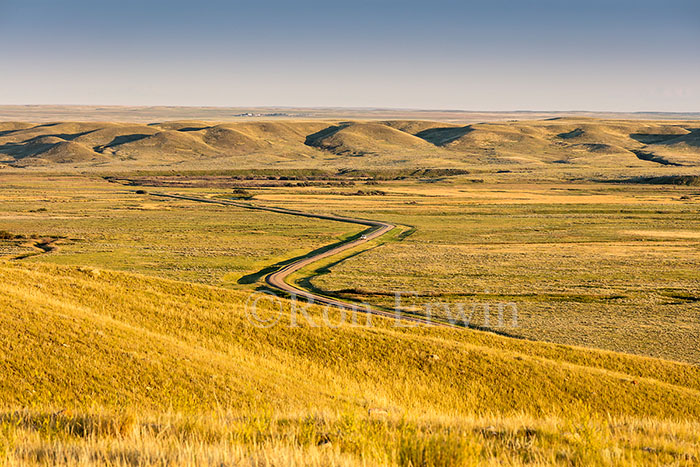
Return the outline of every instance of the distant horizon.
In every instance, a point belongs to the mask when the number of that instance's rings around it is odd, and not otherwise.
[[[562,110],[543,108],[519,109],[507,109],[501,110],[470,108],[438,108],[371,106],[345,106],[323,105],[296,106],[290,105],[207,105],[151,104],[76,104],[54,103],[44,104],[40,103],[34,104],[8,104],[0,103],[0,108],[15,107],[63,107],[68,108],[72,107],[103,108],[177,108],[200,109],[266,109],[273,110],[277,109],[296,110],[345,110],[394,111],[431,112],[480,113],[568,113],[633,114],[700,114],[700,110],[695,111],[651,110],[612,110],[590,109],[562,109]]]
[[[491,121],[520,120],[542,120],[556,118],[593,118],[615,120],[700,120],[700,112],[639,111],[635,112],[532,110],[504,111],[482,111],[451,109],[418,109],[375,107],[347,107],[237,106],[186,106],[80,105],[44,105],[38,104],[16,105],[0,105],[0,122],[19,121],[40,124],[63,121],[145,123],[182,120],[201,121],[308,120],[342,121],[347,120],[417,120],[440,121],[458,124],[469,124]]]

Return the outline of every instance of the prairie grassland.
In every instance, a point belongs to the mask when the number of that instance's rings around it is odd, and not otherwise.
[[[244,306],[271,266],[359,232],[356,226],[180,200],[158,199],[97,178],[5,175],[0,186],[0,228],[5,259],[0,265],[0,464],[101,464],[386,465],[557,464],[570,465],[656,464],[697,465],[700,461],[700,361],[698,346],[699,188],[591,183],[473,182],[470,177],[382,182],[348,187],[257,187],[249,189],[256,203],[391,221],[401,227],[367,248],[302,270],[294,279],[328,294],[393,307],[393,290],[417,291],[403,303],[417,313],[428,302],[515,302],[518,306],[518,328],[491,329],[544,343],[467,329],[397,327],[393,321],[377,317],[351,326],[338,311],[309,306],[310,323],[295,316],[289,302],[259,302],[261,314],[281,320],[268,329],[252,326]],[[233,196],[232,188],[158,188],[153,190],[208,196]],[[19,260],[13,258],[37,252],[37,243],[56,249]]]
[[[406,292],[400,301],[404,310],[423,314],[430,303],[448,303],[449,309],[434,305],[429,312],[438,317],[457,316],[456,303],[463,303],[467,312],[476,307],[469,323],[518,337],[629,352],[699,364],[700,267],[700,191],[698,187],[599,183],[499,182],[472,183],[470,175],[441,180],[384,181],[366,187],[363,182],[347,187],[266,187],[246,188],[259,203],[318,212],[336,213],[390,221],[402,225],[403,233],[362,254],[315,264],[295,277],[302,285],[333,296],[394,308],[396,291]],[[57,251],[23,260],[99,267],[145,273],[168,278],[250,290],[262,285],[263,270],[360,231],[357,226],[135,194],[136,187],[124,187],[93,178],[4,176],[2,188],[2,229],[16,234],[56,236]],[[482,307],[495,303],[515,303],[518,315],[517,327],[486,323]],[[231,188],[144,188],[148,190],[181,192],[202,196],[233,196]],[[6,258],[36,251],[31,239],[0,241]],[[383,196],[356,195],[363,192],[379,191]]]
[[[49,177],[5,176],[0,179],[0,229],[25,238],[8,241],[0,239],[0,255],[9,258],[36,252],[31,244],[43,238],[55,237],[56,251],[49,255],[31,257],[26,260],[99,267],[145,273],[181,280],[236,287],[242,276],[253,273],[270,265],[308,252],[319,246],[337,241],[360,230],[355,226],[246,210],[228,206],[207,205],[134,193],[136,188],[124,187],[96,178],[59,176]]]
[[[244,310],[245,292],[91,268],[0,262],[0,317],[0,372],[0,446],[7,462],[142,464],[240,462],[256,465],[291,463],[324,465],[349,463],[416,465],[495,463],[525,464],[694,463],[699,462],[700,369],[695,366],[643,357],[512,339],[472,330],[396,327],[391,320],[374,317],[371,328],[340,323],[338,314],[326,315],[334,327],[314,327],[302,319],[293,327],[290,305],[284,302],[279,325],[267,329],[251,326]],[[324,309],[311,306],[308,316],[317,321],[324,319]],[[262,303],[263,312],[278,313],[274,305]]]
[[[507,326],[494,330],[525,338],[593,347],[700,363],[700,319],[700,215],[700,190],[694,187],[604,184],[402,184],[381,187],[388,195],[379,197],[360,197],[324,196],[317,190],[307,196],[276,194],[260,196],[272,204],[294,203],[308,209],[322,205],[325,210],[363,217],[374,217],[411,227],[409,236],[339,262],[336,258],[300,271],[297,280],[325,294],[394,308],[396,302],[395,291],[404,292],[400,302],[405,310],[424,314],[427,304],[450,303],[452,317],[457,317],[455,303],[464,303],[467,310],[490,303],[516,303],[518,311],[517,327]],[[477,311],[472,318],[471,325],[485,326],[483,313]],[[430,309],[434,316],[448,316],[441,305]],[[494,328],[493,318],[487,327]]]

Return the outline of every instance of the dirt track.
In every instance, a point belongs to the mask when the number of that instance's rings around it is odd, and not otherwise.
[[[298,298],[302,297],[307,301],[311,301],[316,304],[329,305],[359,312],[364,312],[413,323],[431,325],[443,325],[453,327],[448,324],[403,314],[380,310],[367,306],[360,306],[307,291],[286,282],[286,278],[293,273],[310,264],[325,258],[336,255],[380,237],[394,229],[395,225],[380,221],[353,218],[341,216],[311,213],[281,208],[268,207],[233,201],[202,198],[180,195],[160,193],[148,193],[153,196],[167,197],[214,204],[230,205],[242,208],[266,211],[311,218],[363,225],[370,227],[360,238],[348,241],[316,255],[305,257],[286,266],[279,270],[267,275],[265,279],[267,284],[294,296]]]

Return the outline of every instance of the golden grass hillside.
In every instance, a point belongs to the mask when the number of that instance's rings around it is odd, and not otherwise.
[[[373,464],[434,465],[492,462],[525,463],[695,462],[699,461],[700,369],[694,366],[641,357],[518,340],[462,329],[394,327],[394,321],[373,317],[371,327],[339,323],[340,314],[312,307],[308,314],[315,324],[327,319],[330,326],[312,326],[299,316],[299,326],[290,326],[290,303],[283,303],[280,324],[266,329],[251,326],[244,311],[247,293],[97,269],[0,262],[0,372],[0,454],[13,463],[111,462],[116,464],[184,462],[202,459],[219,462],[335,464],[362,462]],[[264,306],[260,313],[276,313],[276,307]]]
[[[418,150],[427,151],[433,149],[430,143],[420,138],[407,133],[379,123],[343,123],[336,126],[332,126],[307,137],[306,144],[326,150],[338,155],[361,156],[369,154],[378,154],[383,152],[410,151]]]
[[[37,125],[20,122],[0,122],[0,162],[11,167],[68,169],[131,170],[141,168],[215,169],[254,168],[268,163],[287,168],[449,167],[474,168],[492,167],[503,168],[583,167],[595,169],[628,168],[700,167],[699,121],[606,120],[580,117],[460,125],[440,122],[404,120],[372,121],[309,121],[289,120],[218,123],[195,121],[181,121],[146,124],[124,123],[62,122]]]

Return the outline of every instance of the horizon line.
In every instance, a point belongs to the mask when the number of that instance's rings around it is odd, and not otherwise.
[[[103,108],[156,108],[211,109],[275,109],[298,110],[344,110],[367,111],[401,111],[424,112],[471,113],[492,113],[496,114],[519,113],[593,113],[648,114],[700,114],[700,110],[694,111],[641,110],[603,110],[581,109],[554,110],[546,109],[523,109],[501,110],[467,109],[429,108],[405,107],[365,106],[302,106],[280,105],[203,105],[151,104],[4,104],[0,103],[0,108],[15,107],[80,107]]]

